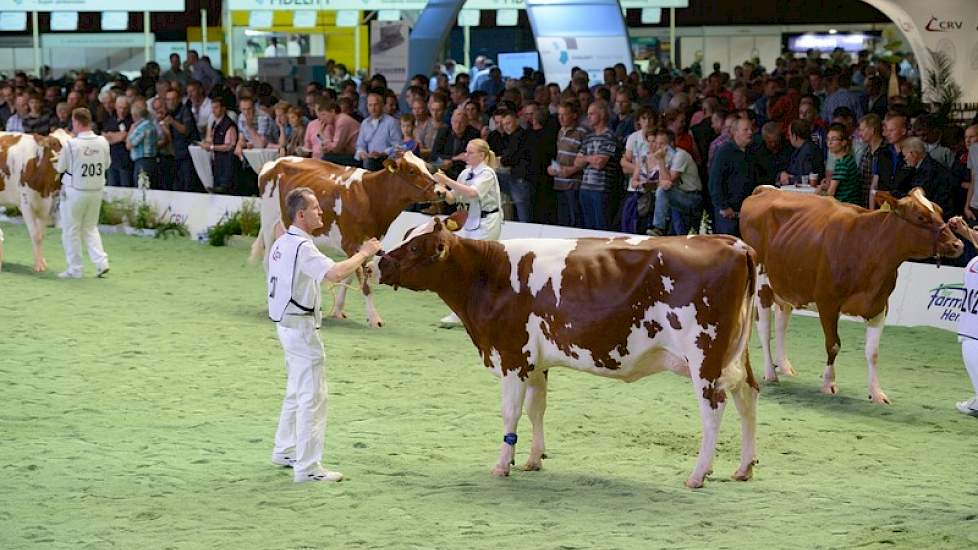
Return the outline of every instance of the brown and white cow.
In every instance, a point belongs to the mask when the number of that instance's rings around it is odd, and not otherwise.
[[[0,132],[0,203],[11,202],[19,205],[33,245],[34,272],[45,271],[47,267],[43,252],[43,238],[45,229],[49,225],[53,201],[61,186],[61,179],[55,168],[58,154],[70,137],[66,131],[58,129],[49,136],[30,134]]]
[[[436,182],[420,159],[409,152],[397,159],[385,161],[385,169],[373,172],[313,159],[285,157],[265,165],[259,177],[261,204],[261,231],[252,248],[252,261],[263,255],[267,267],[267,253],[279,232],[290,224],[284,205],[285,198],[291,190],[300,187],[309,187],[318,198],[323,214],[324,226],[314,233],[315,243],[321,248],[331,248],[352,256],[364,241],[373,238],[382,239],[391,224],[404,209],[414,203],[443,201],[448,190]],[[357,274],[366,302],[369,325],[376,328],[383,325],[374,305],[368,282],[360,269]],[[343,311],[347,286],[346,282],[339,287],[330,316],[341,319],[347,317]]]
[[[753,318],[754,265],[752,250],[737,238],[722,236],[660,238],[636,237],[483,241],[458,238],[437,219],[409,233],[404,242],[377,262],[381,284],[435,292],[459,316],[487,368],[501,378],[504,442],[493,475],[508,476],[514,453],[518,420],[525,405],[534,432],[526,470],[539,470],[545,449],[543,425],[549,368],[561,366],[627,382],[666,370],[691,377],[704,431],[697,463],[686,485],[699,488],[710,471],[727,390],[731,391],[742,421],[741,462],[733,478],[749,480],[755,460],[756,384],[750,369],[747,347]]]
[[[827,363],[823,373],[822,392],[836,394],[834,362],[842,345],[837,330],[840,313],[861,317],[867,321],[865,353],[868,364],[869,399],[877,403],[891,403],[880,387],[877,372],[878,349],[890,295],[895,287],[898,267],[907,259],[943,256],[956,257],[961,255],[964,246],[943,222],[941,208],[927,199],[920,188],[916,188],[905,198],[897,199],[885,192],[877,193],[877,201],[890,207],[875,211],[839,202],[832,198],[786,192],[763,185],[744,201],[740,214],[740,228],[744,240],[756,250],[758,259],[758,326],[765,362],[765,381],[777,381],[776,366],[784,374],[793,375],[794,371],[786,356],[785,337],[792,308],[816,304],[824,335]],[[776,305],[776,358],[772,360],[770,345],[770,314],[772,305]]]

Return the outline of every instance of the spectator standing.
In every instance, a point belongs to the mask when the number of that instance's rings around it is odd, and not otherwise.
[[[197,191],[199,186],[196,174],[188,148],[193,144],[200,141],[200,137],[191,107],[183,101],[177,89],[172,88],[166,92],[165,101],[166,112],[161,121],[170,134],[175,166],[174,191]]]
[[[760,142],[751,143],[751,157],[755,163],[754,173],[758,185],[779,185],[779,175],[787,169],[792,150],[785,143],[781,130],[780,123],[773,121],[768,121],[762,128]]]
[[[506,111],[502,116],[502,145],[498,157],[500,167],[497,173],[501,189],[508,190],[516,211],[516,221],[527,223],[531,222],[533,217],[533,200],[536,192],[531,182],[527,179],[530,162],[530,152],[528,148],[526,131],[520,126],[517,114],[511,111]]]
[[[899,177],[903,174],[898,174],[895,190],[895,196],[905,196],[915,187],[921,187],[926,197],[941,207],[946,221],[955,215],[955,208],[951,201],[952,194],[955,184],[954,179],[950,171],[927,154],[924,142],[918,137],[909,137],[901,142],[901,149],[906,161],[904,173],[909,173],[908,177]]]
[[[467,118],[462,111],[458,110],[452,116],[450,125],[444,126],[439,130],[435,140],[432,152],[432,164],[445,172],[448,177],[457,179],[466,165],[466,159],[465,154],[466,146],[471,140],[479,138],[479,134],[469,125]]]
[[[367,99],[367,106],[368,116],[361,125],[356,144],[355,158],[360,161],[365,169],[375,171],[383,168],[383,161],[391,155],[400,144],[402,139],[398,120],[383,112],[384,104],[384,98],[382,94],[377,92],[371,92]]]
[[[823,154],[819,149],[809,138],[811,134],[810,127],[806,121],[799,119],[792,123],[789,130],[789,141],[794,149],[792,153],[786,170],[779,175],[779,184],[784,185],[806,185],[812,183],[811,176],[815,175],[814,181],[819,183],[825,174],[825,166]]]
[[[202,144],[205,150],[213,152],[213,173],[214,191],[221,193],[233,193],[235,189],[235,176],[236,164],[234,154],[238,138],[237,127],[227,114],[223,98],[215,97],[212,101],[212,121],[207,130],[205,140]]]
[[[7,132],[24,132],[24,119],[29,115],[28,99],[25,93],[17,94],[14,100],[14,108],[13,112],[8,118],[6,122],[5,128]]]
[[[110,153],[111,163],[108,171],[107,184],[111,186],[130,187],[134,186],[132,162],[126,143],[129,131],[134,126],[130,111],[130,103],[128,98],[122,95],[116,99],[113,113],[107,120],[102,134],[110,144]]]
[[[580,117],[578,111],[577,103],[572,101],[562,103],[558,109],[558,119],[560,126],[557,138],[557,158],[548,168],[548,174],[554,177],[554,189],[556,193],[557,209],[557,223],[562,226],[573,227],[580,227],[580,206],[578,195],[582,177],[583,166],[577,166],[575,162],[586,134],[585,130],[577,124]]]
[[[303,123],[303,110],[298,107],[290,107],[285,114],[287,127],[283,127],[280,133],[279,150],[280,156],[306,156],[307,150],[304,149],[304,144],[306,127]]]
[[[582,226],[587,229],[605,230],[609,228],[608,216],[612,187],[618,184],[617,173],[613,164],[608,164],[618,155],[618,142],[608,126],[609,115],[606,102],[597,101],[589,106],[587,112],[587,120],[593,131],[584,138],[574,166],[583,168],[583,172],[579,195],[581,210]]]
[[[160,76],[163,81],[178,82],[183,89],[187,86],[189,79],[189,75],[187,71],[183,69],[180,56],[178,53],[171,53],[169,57],[170,68]]]
[[[132,126],[129,131],[125,143],[132,162],[132,182],[138,187],[140,173],[145,173],[150,183],[154,182],[156,177],[157,132],[152,121],[148,117],[148,111],[144,102],[140,100],[133,103],[131,108],[132,118]]]
[[[829,151],[836,159],[832,172],[827,174],[823,181],[820,191],[829,196],[834,196],[838,201],[854,204],[860,204],[862,186],[859,177],[859,173],[850,142],[848,129],[841,124],[833,124],[828,128],[827,139]]]
[[[746,119],[737,119],[731,128],[733,138],[718,149],[709,176],[710,196],[714,206],[713,227],[715,233],[739,236],[739,212],[743,201],[754,189],[756,182],[753,172],[753,164],[748,148],[752,140],[752,123]]]
[[[859,166],[861,189],[858,205],[872,209],[876,208],[873,200],[876,190],[891,191],[895,166],[892,149],[885,141],[882,134],[882,125],[880,117],[872,112],[861,119],[859,125],[859,132],[866,145],[866,151],[860,161]]]
[[[23,133],[46,135],[50,132],[50,114],[44,112],[42,108],[43,106],[43,101],[40,96],[33,95],[28,98],[28,113],[23,119]]]

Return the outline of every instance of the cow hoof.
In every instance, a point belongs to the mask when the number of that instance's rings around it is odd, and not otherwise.
[[[793,368],[790,362],[786,359],[778,368],[783,375],[795,377],[796,376],[796,372]]]
[[[765,373],[764,377],[764,381],[767,383],[775,384],[779,382],[779,381],[778,377],[776,373],[772,371],[769,375],[769,373]]]
[[[838,391],[837,386],[834,382],[832,383],[824,383],[821,388],[821,392],[825,394],[830,394],[835,395]]]
[[[343,312],[341,311],[334,311],[330,313],[330,317],[336,319],[341,320],[343,320],[347,319],[347,315]]]
[[[509,467],[496,465],[492,470],[491,474],[496,477],[505,477],[509,476],[510,472]]]
[[[686,480],[685,485],[687,488],[694,489],[703,488],[704,484],[702,479],[696,480],[698,479],[692,477]]]
[[[736,481],[747,481],[752,479],[753,473],[753,463],[745,469],[739,469],[733,474],[732,479]]]
[[[873,402],[879,404],[883,404],[890,405],[891,401],[889,399],[886,394],[881,391],[877,392],[877,393],[869,395],[869,399]]]
[[[536,461],[530,460],[524,465],[523,470],[526,471],[538,471],[542,469],[542,461],[538,460]]]
[[[383,322],[381,319],[371,320],[368,319],[369,326],[376,329],[384,327],[383,326]]]
[[[41,259],[36,261],[33,268],[34,272],[38,273],[46,271],[47,267],[47,264],[45,260]]]

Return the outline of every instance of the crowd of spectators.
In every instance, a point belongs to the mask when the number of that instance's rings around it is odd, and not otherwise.
[[[101,78],[79,73],[76,78],[43,82],[18,74],[0,84],[0,122],[7,130],[44,134],[68,126],[68,112],[85,105],[94,113],[96,129],[111,142],[110,185],[134,186],[144,172],[153,188],[203,192],[188,150],[194,143],[213,153],[214,192],[256,194],[256,174],[244,160],[244,149],[277,147],[279,154],[306,156],[374,170],[396,153],[410,150],[454,178],[464,169],[463,153],[469,139],[484,137],[500,159],[499,179],[515,220],[656,235],[681,234],[705,229],[737,235],[739,206],[758,184],[807,186],[838,200],[871,208],[874,191],[889,191],[899,196],[920,185],[948,218],[958,214],[974,221],[978,203],[971,190],[978,161],[978,125],[938,119],[921,101],[918,71],[871,60],[867,53],[779,58],[770,72],[755,62],[744,62],[728,75],[717,66],[704,77],[699,66],[681,71],[627,72],[623,63],[605,69],[600,83],[592,83],[584,70],[573,69],[571,83],[563,88],[528,70],[520,79],[505,79],[489,59],[480,56],[469,71],[449,62],[438,65],[431,75],[415,75],[403,91],[390,89],[383,74],[357,80],[343,65],[329,62],[326,81],[307,83],[301,102],[286,103],[268,83],[224,76],[192,51],[185,63],[174,53],[167,71],[149,62],[138,79]],[[889,93],[891,70],[896,70],[897,93]]]

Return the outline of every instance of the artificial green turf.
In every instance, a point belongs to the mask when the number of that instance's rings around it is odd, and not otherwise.
[[[35,276],[24,227],[6,224],[6,257],[0,287],[0,548],[245,549],[340,548],[842,548],[862,547],[973,548],[978,542],[978,420],[958,414],[952,404],[971,393],[953,334],[936,330],[888,328],[883,335],[880,381],[895,404],[887,408],[867,402],[861,325],[841,323],[843,349],[838,362],[839,396],[819,394],[822,340],[815,319],[795,318],[788,347],[799,377],[763,389],[759,403],[758,466],[750,483],[728,481],[739,459],[739,425],[735,407],[728,407],[712,476],[702,491],[682,487],[695,461],[701,429],[689,380],[665,373],[630,385],[566,370],[551,373],[547,426],[548,457],[541,472],[516,472],[504,480],[489,476],[502,440],[498,382],[486,372],[464,332],[434,326],[446,310],[435,295],[380,288],[376,300],[387,326],[376,332],[366,327],[360,296],[350,293],[349,320],[325,323],[330,389],[327,465],[348,475],[342,484],[292,484],[290,472],[268,463],[284,382],[281,350],[263,310],[264,286],[261,270],[245,265],[246,250],[208,247],[185,240],[159,240],[113,235],[103,237],[113,266],[109,278],[62,281],[54,277],[65,266],[57,231],[47,233],[49,273]],[[516,464],[525,461],[530,439],[529,421],[522,419]],[[762,375],[757,341],[751,351],[756,375]]]

